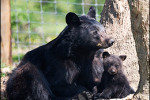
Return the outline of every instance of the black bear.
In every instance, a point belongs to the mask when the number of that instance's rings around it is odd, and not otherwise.
[[[111,54],[110,54],[107,52],[103,52],[102,57],[103,55],[103,63],[104,71],[102,75],[101,83],[96,87],[98,87],[98,91],[100,94],[99,96],[102,98],[106,99],[115,98],[123,98],[130,94],[133,94],[134,92],[134,91],[130,86],[128,81],[126,77],[123,73],[122,68],[122,60],[123,62],[126,58],[126,55],[122,55],[118,56]]]
[[[12,73],[7,83],[7,87],[6,89],[9,100],[50,100],[48,99],[57,100],[66,100],[83,91],[89,90],[89,86],[95,79],[92,74],[92,62],[96,51],[101,48],[107,48],[114,44],[114,40],[106,35],[104,27],[98,22],[97,22],[95,17],[96,15],[94,7],[91,7],[87,15],[82,15],[84,16],[78,17],[75,13],[69,12],[66,16],[66,21],[67,25],[65,29],[59,34],[59,36],[47,44],[30,51],[26,54],[16,69]]]

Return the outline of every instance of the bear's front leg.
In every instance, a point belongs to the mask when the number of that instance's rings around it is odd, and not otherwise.
[[[102,93],[99,93],[99,98],[108,99],[110,99],[112,95],[113,91],[112,89],[107,88],[103,90]]]

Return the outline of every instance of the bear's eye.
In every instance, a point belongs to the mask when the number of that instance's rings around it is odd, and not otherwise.
[[[94,31],[93,34],[96,35],[97,33],[97,31]]]

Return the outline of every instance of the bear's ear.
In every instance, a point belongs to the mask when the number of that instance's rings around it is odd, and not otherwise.
[[[79,17],[74,13],[70,12],[66,15],[66,23],[71,26],[76,26],[81,24],[80,21]]]
[[[103,52],[102,57],[105,58],[110,56],[111,55],[107,52]]]
[[[125,55],[120,55],[119,58],[123,61],[128,57]]]
[[[96,13],[95,8],[91,6],[87,15],[92,18],[96,19]]]

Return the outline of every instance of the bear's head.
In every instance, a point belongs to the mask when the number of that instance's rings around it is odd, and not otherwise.
[[[84,16],[78,17],[75,13],[71,13],[71,12],[66,15],[66,22],[67,24],[70,28],[70,33],[71,31],[73,35],[74,34],[75,43],[76,42],[78,42],[80,48],[86,49],[90,49],[94,50],[93,49],[97,50],[101,48],[107,48],[113,45],[114,41],[113,39],[107,36],[105,29],[100,23],[96,21],[96,12],[94,7],[90,7],[89,11],[87,15],[82,15]]]
[[[118,56],[110,54],[107,52],[103,52],[102,57],[103,55],[103,61],[104,71],[109,73],[111,75],[115,75],[120,72],[122,71],[122,61],[124,61],[125,60],[127,56],[126,55],[122,55]]]
[[[94,7],[90,7],[89,11],[87,15],[82,15],[84,16],[78,17],[75,13],[69,12],[66,16],[66,21],[67,25],[66,27],[53,42],[53,47],[56,47],[56,50],[55,50],[59,56],[64,57],[72,57],[75,55],[80,54],[87,55],[91,53],[91,51],[97,51],[98,49],[102,49],[107,48],[113,45],[114,41],[113,39],[107,36],[105,29],[100,23],[96,21],[96,12]]]
[[[113,45],[114,41],[113,39],[107,36],[105,29],[97,20],[96,22],[96,12],[94,7],[91,7],[89,10],[88,14],[83,16],[79,17],[74,13],[70,12],[66,15],[66,20],[67,26],[61,33],[57,38],[56,40],[58,40],[57,43],[58,45],[62,45],[60,47],[61,48],[66,48],[64,47],[71,48],[69,47],[76,48],[76,50],[91,51],[92,51],[100,49],[107,48]],[[63,44],[65,45],[63,47],[62,44]],[[60,42],[61,40],[61,44]]]

